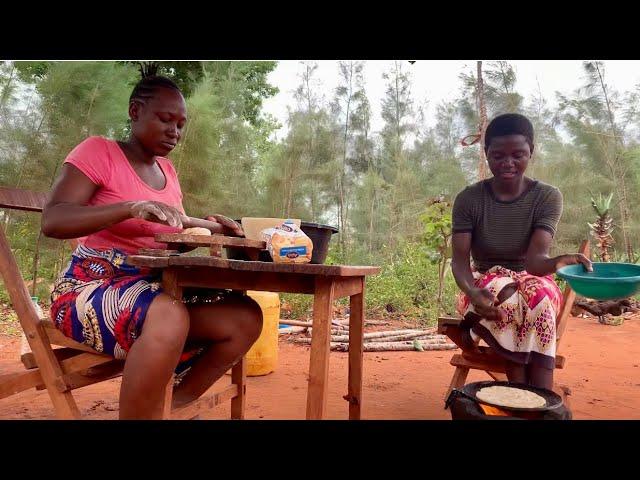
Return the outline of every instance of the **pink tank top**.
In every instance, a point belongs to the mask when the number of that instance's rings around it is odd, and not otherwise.
[[[183,197],[174,167],[168,159],[161,157],[155,157],[167,181],[162,190],[155,189],[146,184],[136,173],[117,142],[96,136],[86,139],[72,150],[64,161],[80,169],[98,188],[87,204],[93,206],[110,204],[127,201],[158,201],[175,207],[184,213],[182,202]],[[140,219],[129,219],[78,240],[89,248],[100,250],[115,248],[128,253],[137,253],[140,248],[166,248],[166,244],[155,242],[154,235],[158,233],[178,233],[180,229]]]

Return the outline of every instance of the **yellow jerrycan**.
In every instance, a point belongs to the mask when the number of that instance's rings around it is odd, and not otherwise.
[[[262,331],[258,339],[252,346],[246,355],[248,376],[257,376],[269,374],[275,370],[278,362],[278,334],[280,314],[280,299],[278,293],[273,292],[255,291],[248,290],[246,294],[259,304],[263,315],[263,326]]]

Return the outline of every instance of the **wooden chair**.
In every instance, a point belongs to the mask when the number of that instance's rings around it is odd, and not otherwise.
[[[484,370],[490,377],[498,381],[507,381],[504,359],[487,347],[478,347],[480,353],[464,351],[460,354],[454,354],[449,363],[456,368],[445,396],[445,401],[454,388],[461,388],[465,383],[470,369]],[[567,285],[563,294],[563,302],[556,320],[557,328],[556,334],[557,338],[557,353],[575,300],[575,292]],[[438,319],[438,332],[447,336],[455,343],[462,348],[460,328],[461,317],[451,317],[443,316]],[[561,395],[566,402],[570,391],[567,387],[555,384],[553,389]],[[563,356],[556,354],[556,369],[563,369],[567,359]],[[579,252],[589,257],[589,245],[588,240],[584,240],[580,247]]]
[[[57,417],[61,419],[79,419],[81,415],[71,392],[75,389],[114,378],[122,375],[124,361],[96,352],[92,349],[65,336],[47,319],[39,318],[3,229],[0,227],[0,273],[32,352],[20,356],[26,371],[0,375],[0,399],[33,388],[46,389],[51,399]],[[186,405],[176,409],[171,408],[174,378],[167,384],[165,399],[153,418],[159,419],[191,419],[225,401],[231,400],[231,419],[244,419],[246,384],[246,361],[244,357],[231,370],[231,384],[220,391],[202,397]],[[0,208],[37,212],[41,212],[46,201],[46,193],[0,187]]]

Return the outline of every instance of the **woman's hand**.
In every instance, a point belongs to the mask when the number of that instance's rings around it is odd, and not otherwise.
[[[497,301],[496,297],[487,289],[473,288],[468,293],[469,298],[474,307],[475,312],[479,315],[490,321],[504,320],[504,313],[497,307],[495,305]]]
[[[151,201],[139,201],[131,203],[130,210],[131,216],[134,218],[138,218],[164,224],[178,228],[182,228],[182,220],[183,214],[177,209],[161,202]]]
[[[578,264],[582,264],[587,271],[592,272],[593,270],[592,262],[584,255],[580,253],[575,253],[573,254],[567,254],[556,257],[556,271],[564,266]]]
[[[218,214],[215,214],[205,217],[206,220],[213,221],[221,224],[224,228],[225,234],[239,236],[244,236],[244,232],[242,228],[238,223],[226,216]]]

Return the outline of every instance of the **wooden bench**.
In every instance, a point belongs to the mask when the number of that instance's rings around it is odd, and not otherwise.
[[[46,389],[53,404],[56,416],[61,419],[80,419],[81,414],[73,397],[72,390],[121,376],[125,362],[99,353],[87,346],[63,335],[50,320],[39,318],[3,229],[0,227],[0,271],[15,311],[32,351],[21,356],[25,371],[0,375],[0,399],[33,388]],[[167,384],[165,398],[153,418],[159,419],[191,419],[225,401],[231,401],[231,419],[244,419],[246,384],[246,361],[244,357],[231,370],[231,384],[219,391],[206,395],[188,404],[176,409],[171,408],[174,378]],[[42,212],[47,197],[46,193],[0,187],[0,208],[37,212]]]
[[[473,369],[485,371],[489,376],[498,381],[506,381],[505,360],[488,347],[478,346],[479,352],[470,352],[464,350],[460,330],[461,317],[442,316],[438,320],[438,333],[446,335],[463,350],[462,354],[454,354],[449,363],[456,368],[445,396],[445,401],[452,390],[460,388],[465,384],[469,371]],[[575,298],[575,292],[567,285],[564,292],[562,305],[556,320],[557,351],[559,350],[560,344]],[[555,384],[553,389],[562,396],[566,402],[570,391],[567,387]],[[589,242],[585,239],[580,246],[579,253],[589,256]],[[555,368],[560,369],[564,368],[566,361],[565,357],[557,354]]]

